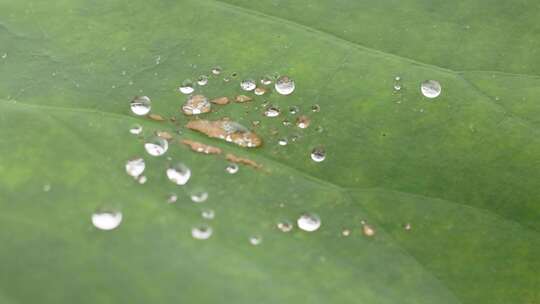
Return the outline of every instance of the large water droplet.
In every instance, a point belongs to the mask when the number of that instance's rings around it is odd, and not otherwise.
[[[321,162],[325,160],[326,156],[326,152],[323,147],[317,147],[313,149],[311,153],[311,159],[316,162]]]
[[[208,84],[208,76],[204,75],[203,75],[199,76],[199,77],[197,81],[197,84],[200,86],[204,86]]]
[[[145,115],[149,113],[151,109],[151,101],[149,97],[147,96],[135,96],[130,103],[130,105],[131,111],[135,114],[140,116]]]
[[[193,238],[200,240],[205,240],[211,237],[213,231],[211,227],[205,224],[201,224],[203,225],[199,225],[192,228],[191,233]]]
[[[321,221],[318,215],[311,213],[305,213],[298,218],[297,223],[298,227],[303,230],[306,231],[311,232],[315,231],[320,228],[321,224]]]
[[[275,106],[270,106],[266,108],[264,112],[264,116],[269,117],[276,117],[280,115],[280,111],[279,107]]]
[[[132,126],[131,127],[129,130],[130,133],[136,135],[138,135],[142,133],[143,129],[142,125],[136,124]]]
[[[249,237],[249,240],[250,244],[256,246],[261,244],[262,242],[262,237],[258,235],[254,235],[254,236]]]
[[[210,112],[211,108],[211,104],[210,102],[205,96],[201,95],[195,95],[189,97],[182,107],[182,110],[185,115],[196,115]]]
[[[294,227],[292,223],[291,222],[287,220],[284,220],[277,223],[277,227],[280,231],[285,232],[290,232],[293,228]]]
[[[200,203],[205,202],[208,198],[208,192],[204,191],[194,191],[190,196],[191,200],[196,203]]]
[[[294,81],[287,76],[282,76],[277,79],[275,84],[275,88],[278,93],[282,95],[288,95],[292,93],[295,89],[295,85]]]
[[[93,213],[91,218],[93,225],[97,228],[101,230],[112,230],[118,227],[122,220],[122,213],[117,211],[98,211]]]
[[[230,163],[226,168],[226,172],[230,174],[235,174],[239,171],[239,167],[238,165],[234,163]]]
[[[137,177],[143,173],[145,169],[145,164],[144,159],[140,158],[133,158],[135,159],[128,160],[126,163],[125,167],[127,174],[133,177]]]
[[[176,163],[168,168],[166,171],[166,174],[169,180],[174,183],[178,185],[185,185],[189,180],[191,176],[191,171],[187,166],[182,163]]]
[[[424,96],[428,98],[434,98],[438,97],[441,93],[441,86],[439,82],[434,80],[427,80],[421,83],[421,91]]]
[[[212,220],[210,219],[214,219],[215,215],[215,212],[211,209],[206,209],[201,212],[201,216],[205,219]]]
[[[186,94],[190,94],[194,92],[194,86],[191,80],[185,80],[178,89],[181,93]]]
[[[242,81],[241,80],[240,86],[242,90],[247,91],[251,91],[255,89],[256,88],[256,84],[254,80],[252,79],[247,79]]]
[[[157,136],[155,136],[151,138],[144,144],[145,149],[147,153],[153,156],[160,156],[164,154],[165,154],[168,149],[168,144],[167,140]]]

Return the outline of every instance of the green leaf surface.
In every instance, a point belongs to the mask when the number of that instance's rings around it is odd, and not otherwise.
[[[512,1],[336,0],[255,1],[231,0],[90,1],[86,0],[24,1],[6,0],[0,4],[0,302],[9,304],[32,303],[509,303],[540,303],[540,141],[538,125],[540,115],[539,2],[527,0]],[[249,103],[218,106],[205,119],[228,117],[249,127],[254,120],[262,121],[256,130],[266,142],[262,148],[244,149],[181,127],[190,120],[179,111],[186,98],[175,90],[184,79],[210,75],[209,84],[196,90],[209,97],[240,95],[239,80],[277,74],[292,76],[297,88],[290,97],[271,92]],[[179,143],[180,138],[195,140],[262,164],[261,171],[243,165],[236,175],[226,174],[224,157],[195,153]],[[122,225],[110,232],[97,230],[90,221],[92,213],[105,205],[123,211]],[[176,118],[176,123],[155,121],[131,115],[128,101],[135,95],[151,96],[153,113]],[[143,140],[159,130],[176,134],[165,157],[151,157],[144,152]],[[286,234],[275,227],[282,219],[294,222],[304,212],[317,213],[323,221],[320,229],[311,233],[295,228]],[[164,175],[168,164],[180,160],[192,169],[192,177],[186,186],[176,186]],[[140,185],[125,173],[125,161],[136,156],[145,157],[148,182]],[[296,120],[287,110],[293,104],[312,119],[307,130],[281,124],[283,119]],[[442,83],[442,94],[432,101],[422,96],[419,86],[427,78]],[[209,240],[193,240],[190,228],[206,221],[215,231]],[[263,99],[283,109],[278,118],[262,117]],[[323,145],[328,153],[324,162],[316,163],[309,158],[312,148]],[[200,204],[191,203],[189,195],[200,188],[209,192],[209,200]],[[377,232],[372,238],[362,235],[362,221],[367,221]],[[135,136],[127,132],[135,123],[144,126],[143,136]],[[212,221],[202,219],[200,212],[211,207],[217,215]],[[279,137],[299,138],[283,147],[277,144]],[[247,238],[262,235],[262,244],[253,247]],[[393,92],[394,77],[401,76],[401,91]],[[172,191],[180,197],[174,205],[165,202]],[[222,66],[223,74],[213,77],[210,71],[213,66]],[[310,112],[313,104],[320,104],[321,112]],[[348,237],[342,235],[343,228],[352,231]]]

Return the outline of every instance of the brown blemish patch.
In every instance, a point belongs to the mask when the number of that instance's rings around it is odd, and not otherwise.
[[[204,144],[199,142],[186,139],[182,140],[181,143],[190,147],[193,151],[200,153],[209,154],[221,154],[222,150],[220,148]]]
[[[211,104],[212,103],[220,105],[225,105],[230,103],[230,99],[227,97],[219,97],[211,100]]]
[[[238,103],[243,103],[248,102],[253,100],[253,98],[249,96],[245,95],[239,95],[235,97],[235,101]]]
[[[296,125],[300,128],[304,129],[308,127],[310,126],[311,120],[308,116],[302,115],[296,119]]]
[[[217,138],[234,143],[242,147],[258,147],[262,145],[263,141],[257,134],[249,130],[243,126],[233,121],[226,119],[213,121],[207,120],[192,120],[186,124],[186,128],[200,132],[212,138]]]
[[[152,120],[157,121],[164,121],[167,119],[161,115],[152,113],[150,114],[148,114],[147,117]]]
[[[198,94],[200,95],[194,95],[189,97],[186,101],[182,107],[182,112],[186,115],[190,116],[195,115],[202,114],[210,112],[211,108],[211,104],[209,103],[207,98],[203,95]]]
[[[263,166],[260,164],[252,160],[245,158],[239,157],[233,154],[229,153],[228,153],[225,158],[229,161],[235,163],[246,165],[252,167],[256,169],[261,169]]]
[[[155,134],[159,137],[167,140],[171,140],[173,137],[174,136],[170,133],[166,131],[156,131]]]

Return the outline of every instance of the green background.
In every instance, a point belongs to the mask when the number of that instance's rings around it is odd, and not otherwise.
[[[540,302],[540,141],[539,137],[540,111],[540,1],[347,0],[250,1],[246,0],[133,1],[31,1],[1,0],[0,5],[0,297],[2,303],[512,303],[535,304]],[[259,149],[242,149],[181,128],[188,120],[178,111],[186,98],[174,90],[185,78],[196,78],[218,64],[224,72],[196,91],[211,97],[239,95],[239,80],[277,73],[288,75],[296,81],[296,92],[286,97],[272,93],[249,104],[222,106],[205,118],[229,117],[246,125],[257,119],[266,145]],[[178,138],[195,139],[262,163],[264,171],[242,166],[236,176],[225,173],[225,159],[194,153],[177,143]],[[153,158],[144,153],[143,141],[156,130],[178,131],[184,132],[175,139],[165,157]],[[178,124],[156,122],[130,114],[129,99],[142,94],[152,97],[152,113],[177,117]],[[280,232],[275,225],[280,220],[294,221],[303,211],[319,214],[323,224],[317,232]],[[119,228],[108,233],[95,229],[90,220],[91,213],[104,206],[121,210],[125,218]],[[193,240],[190,227],[203,222],[199,210],[211,207],[216,213],[213,237],[205,241]],[[192,179],[185,187],[174,186],[163,173],[171,161],[182,161],[192,169]],[[125,162],[136,155],[146,158],[148,183],[139,185],[125,173]],[[283,118],[295,121],[286,108],[296,104],[313,122],[306,130],[281,125]],[[421,96],[418,84],[427,79],[439,80],[443,88],[441,96],[432,101]],[[280,118],[266,118],[261,115],[264,98],[283,109]],[[327,159],[317,164],[308,157],[313,146],[325,146]],[[209,192],[209,201],[196,206],[188,196],[199,188]],[[360,220],[367,220],[378,231],[373,238],[362,237]],[[144,135],[136,138],[127,131],[135,122],[144,126]],[[298,141],[281,148],[278,138],[299,135]],[[264,241],[258,247],[248,244],[250,235],[261,235]],[[176,204],[166,204],[167,194],[175,190],[180,197]],[[402,90],[396,94],[392,89],[396,75],[401,77]],[[222,79],[234,72],[239,74],[227,84]],[[313,103],[322,106],[319,113],[309,112]],[[343,228],[352,229],[351,237],[340,236]],[[402,224],[411,222],[413,230],[405,231]]]

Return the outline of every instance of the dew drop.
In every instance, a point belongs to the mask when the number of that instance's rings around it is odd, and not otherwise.
[[[194,86],[191,80],[187,79],[178,87],[179,92],[183,93],[184,94],[190,94],[194,92]]]
[[[396,81],[400,81],[401,79],[401,77],[399,76],[395,76],[394,80]]]
[[[209,220],[214,219],[215,215],[215,212],[211,209],[206,209],[201,212],[201,216],[205,219]]]
[[[272,78],[269,76],[263,76],[262,78],[261,76],[260,82],[261,84],[266,86],[271,84],[272,82]]]
[[[234,163],[231,163],[227,165],[226,169],[225,169],[227,173],[231,174],[235,174],[239,171],[239,167],[238,165]]]
[[[324,161],[326,157],[326,153],[323,147],[317,147],[313,149],[311,153],[311,159],[316,162],[320,162]]]
[[[405,223],[403,226],[403,227],[406,231],[410,231],[412,229],[412,225],[409,223]]]
[[[349,229],[343,229],[342,232],[342,236],[348,237],[346,236],[348,236],[352,233],[351,232]]]
[[[199,77],[197,81],[197,84],[200,86],[204,86],[208,84],[208,76],[204,75],[203,75],[199,76]]]
[[[197,192],[193,192],[190,196],[191,200],[196,203],[200,203],[205,202],[208,198],[209,197],[208,192],[202,191],[195,191]]]
[[[292,223],[289,221],[285,220],[277,223],[277,225],[276,225],[279,230],[283,232],[290,232],[293,228],[294,227]]]
[[[302,129],[309,127],[311,121],[310,118],[304,115],[302,115],[298,117],[296,121],[296,126]]]
[[[139,184],[145,184],[147,181],[147,177],[143,175],[141,175],[136,178],[138,179],[136,179]]]
[[[320,112],[320,106],[317,104],[313,105],[311,108],[312,112]]]
[[[295,89],[295,85],[294,81],[287,76],[282,76],[277,79],[275,84],[275,88],[278,93],[282,95],[288,95],[292,93]]]
[[[368,224],[367,223],[363,223],[362,226],[362,232],[364,236],[370,237],[374,236],[376,232],[374,228]]]
[[[213,68],[212,67],[211,73],[214,75],[220,75],[222,71],[221,67],[217,66]]]
[[[91,218],[93,225],[97,228],[101,230],[112,230],[118,227],[121,222],[123,217],[121,212],[115,211],[98,211],[93,213]]]
[[[178,199],[178,197],[176,193],[170,193],[167,198],[167,203],[171,204],[176,202]]]
[[[254,236],[249,237],[249,240],[250,244],[256,246],[261,244],[262,242],[262,237],[258,235],[254,235]]]
[[[252,79],[248,79],[241,81],[240,86],[242,90],[247,91],[252,91],[256,88],[256,84],[254,80]]]
[[[140,158],[136,158],[129,160],[126,162],[125,169],[128,175],[132,176],[133,177],[137,177],[143,173],[145,169],[145,164],[144,159]]]
[[[303,230],[306,231],[311,232],[315,231],[320,228],[321,224],[321,221],[318,215],[311,213],[305,213],[298,218],[297,223],[298,227]]]
[[[325,130],[324,129],[322,126],[317,126],[315,129],[316,132],[321,133]]]
[[[135,96],[130,103],[130,107],[132,112],[136,115],[140,116],[145,115],[149,113],[151,109],[151,101],[149,97],[147,96]]]
[[[210,112],[211,108],[211,103],[205,96],[201,95],[193,95],[188,98],[182,107],[182,112],[186,115],[196,115]]]
[[[290,126],[292,123],[288,120],[286,119],[282,121],[283,126]]]
[[[51,189],[52,188],[50,184],[44,184],[42,189],[43,189],[44,192],[49,192]]]
[[[396,83],[395,85],[394,83],[394,87],[393,87],[395,91],[400,91],[401,89],[401,85]]]
[[[202,224],[203,225],[194,226],[191,231],[192,237],[198,240],[206,240],[206,239],[210,238],[213,232],[212,228],[208,225]]]
[[[176,163],[168,168],[166,171],[166,174],[169,180],[174,183],[178,185],[185,185],[189,180],[191,176],[191,171],[187,166],[182,163]]]
[[[152,156],[160,156],[164,154],[165,154],[168,149],[168,142],[164,139],[160,137],[156,136],[153,137],[149,139],[144,145],[146,152]]]
[[[8,53],[3,53],[5,54],[2,54],[1,58],[4,59],[6,59],[8,57]]]
[[[275,106],[269,106],[265,109],[264,114],[264,116],[272,118],[272,117],[276,117],[280,115],[280,111],[279,107]]]
[[[421,83],[421,91],[424,96],[428,98],[434,98],[438,97],[441,93],[441,86],[439,82],[434,80],[427,80]]]
[[[257,87],[256,89],[255,87],[254,93],[255,95],[260,96],[265,94],[266,93],[266,89],[261,87]]]
[[[278,144],[281,146],[285,146],[289,143],[288,142],[287,138],[282,138],[278,140]]]
[[[299,111],[299,107],[297,106],[293,106],[289,107],[289,113],[293,115],[297,114]]]

